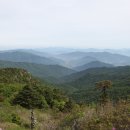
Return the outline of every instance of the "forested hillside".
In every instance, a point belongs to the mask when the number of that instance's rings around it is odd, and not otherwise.
[[[126,67],[122,67],[106,68],[98,68],[88,69],[84,71],[73,74],[65,78],[64,81],[62,78],[62,81],[67,82],[62,84],[63,88],[67,89],[68,93],[69,92],[69,88],[72,90],[76,90],[73,94],[71,93],[76,100],[86,102],[93,101],[97,100],[98,94],[96,90],[95,92],[95,83],[104,80],[110,80],[113,82],[113,86],[111,90],[110,88],[109,94],[110,92],[111,98],[112,98],[116,100],[120,98],[127,98],[128,95],[129,97],[130,89],[130,66],[124,66]]]
[[[12,68],[3,68],[5,69],[0,69],[0,83],[8,83],[6,84],[11,83],[22,83],[20,84],[37,82],[38,84],[38,80],[36,80],[36,79],[32,77],[32,75],[25,70],[24,69]]]
[[[90,68],[99,68],[106,67],[107,68],[114,67],[114,65],[102,62],[98,61],[93,61],[91,62],[81,66],[76,66],[78,67],[72,68],[78,71],[82,71]]]
[[[68,75],[69,75],[75,72],[74,70],[64,67],[63,67],[59,65],[50,65],[36,64],[32,63],[20,62],[2,61],[0,59],[0,68],[12,67],[13,68],[22,68],[27,70],[32,74],[35,76],[44,80],[45,79],[49,81],[49,79],[53,79],[61,77]]]
[[[71,109],[72,104],[70,100],[63,92],[51,85],[45,82],[44,83],[35,78],[29,73],[26,70],[14,68],[6,68],[4,69],[0,69],[0,128],[7,129],[7,130],[20,129],[20,130],[25,129],[23,128],[29,129],[30,125],[29,121],[28,123],[29,118],[26,119],[24,113],[20,113],[18,110],[29,112],[30,109],[40,109],[44,110],[51,109],[55,109],[58,111],[70,111]],[[20,128],[21,125],[21,129]]]
[[[31,126],[35,130],[69,130],[73,129],[84,130],[102,130],[116,128],[120,130],[128,129],[129,130],[130,126],[129,118],[129,114],[130,86],[130,66],[115,66],[112,64],[106,63],[99,60],[94,60],[97,58],[92,58],[89,56],[84,57],[84,53],[72,59],[75,54],[59,60],[59,55],[55,54],[54,57],[50,57],[53,55],[49,55],[49,59],[57,60],[55,62],[63,60],[63,66],[58,64],[51,65],[50,61],[48,66],[44,60],[41,64],[39,60],[33,63],[32,62],[33,59],[29,60],[29,62],[23,62],[11,61],[18,58],[18,60],[21,53],[18,57],[12,56],[10,61],[0,60],[0,127],[3,130],[29,130]],[[39,54],[42,57],[45,53],[34,54],[38,56]],[[66,65],[74,69],[62,67]],[[29,55],[35,53],[30,50]],[[109,62],[109,53],[107,59]],[[73,61],[73,65],[69,63]],[[29,116],[33,116],[31,120]],[[99,53],[96,53],[98,58]],[[9,53],[12,55],[12,51]],[[123,63],[126,60],[125,57]],[[115,57],[118,59],[116,54]],[[26,60],[30,57],[26,58]]]

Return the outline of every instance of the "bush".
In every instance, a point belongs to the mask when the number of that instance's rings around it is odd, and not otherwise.
[[[19,116],[13,113],[11,116],[12,123],[14,123],[20,125],[21,125],[21,121]]]

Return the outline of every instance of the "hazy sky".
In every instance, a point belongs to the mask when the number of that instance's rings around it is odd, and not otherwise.
[[[98,48],[130,48],[130,0],[0,0],[0,49],[19,48],[28,48],[53,47],[58,46],[62,47]]]

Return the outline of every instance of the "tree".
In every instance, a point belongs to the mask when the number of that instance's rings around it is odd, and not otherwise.
[[[100,100],[101,98],[100,102],[101,100],[101,103],[105,104],[103,103],[106,103],[108,98],[107,89],[111,88],[112,84],[113,83],[109,80],[104,80],[96,83],[96,88],[100,90],[101,92]]]
[[[13,101],[13,104],[17,104],[22,106],[23,107],[27,108],[28,109],[39,108],[39,109],[48,107],[48,105],[46,101],[44,96],[40,94],[39,94],[38,90],[38,86],[34,86],[26,85],[16,96]]]

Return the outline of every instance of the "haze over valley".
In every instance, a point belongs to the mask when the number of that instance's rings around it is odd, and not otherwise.
[[[93,68],[107,68],[105,69],[112,68],[116,68],[119,66],[125,67],[126,66],[130,66],[130,58],[129,54],[128,49],[124,50],[120,51],[119,51],[112,49],[99,50],[97,49],[81,49],[61,48],[44,48],[42,49],[23,49],[11,50],[1,51],[0,54],[0,68],[12,67],[15,68],[21,68],[27,70],[33,75],[41,79],[46,80],[53,83],[54,82],[58,82],[59,79],[72,74],[79,75],[80,70],[81,71],[83,72],[87,71],[86,72]],[[122,51],[125,52],[122,55]]]

